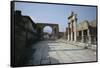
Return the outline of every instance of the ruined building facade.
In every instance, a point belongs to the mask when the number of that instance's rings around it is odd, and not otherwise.
[[[76,14],[75,14],[72,12],[70,16],[68,18],[68,41],[77,41],[77,34],[76,27],[77,21]]]
[[[97,44],[97,22],[98,21],[94,20],[90,22],[86,20],[82,22],[78,23],[77,22],[77,14],[75,14],[72,12],[70,16],[68,18],[68,26],[66,30],[66,39],[69,41],[77,41],[85,43],[93,44]]]
[[[14,45],[12,45],[13,51],[12,49],[13,57],[12,55],[13,60],[13,62],[12,60],[13,65],[19,65],[24,63],[24,59],[26,59],[24,53],[27,51],[26,48],[31,47],[33,43],[34,43],[39,40],[39,35],[38,30],[34,21],[32,21],[32,20],[29,16],[25,16],[21,14],[21,11],[17,10],[16,12],[15,10],[13,17],[15,18],[13,20],[15,21],[11,22],[15,24],[12,26],[14,26],[13,30],[14,28],[14,35],[13,33],[14,37],[13,36],[14,40]]]

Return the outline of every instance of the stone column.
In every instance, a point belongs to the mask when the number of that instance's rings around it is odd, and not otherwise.
[[[89,29],[87,29],[88,39],[88,43],[91,44],[91,37]]]
[[[74,20],[74,41],[77,41],[77,20],[76,15],[75,13]]]
[[[71,41],[73,41],[73,22],[71,22]]]
[[[58,33],[59,31],[57,26],[56,31],[56,39],[58,39]]]
[[[81,35],[82,33],[81,37],[82,35],[81,39],[82,37],[81,42],[84,42],[84,39],[83,30],[80,32],[82,32]]]
[[[68,23],[68,41],[70,41],[70,23]]]
[[[53,38],[55,41],[55,28],[53,26]]]

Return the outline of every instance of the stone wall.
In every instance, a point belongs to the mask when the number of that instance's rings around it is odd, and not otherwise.
[[[24,52],[26,48],[31,47],[33,43],[34,43],[39,40],[37,39],[40,37],[38,37],[36,28],[33,27],[35,27],[35,23],[33,22],[29,16],[25,16],[21,15],[21,11],[15,11],[14,16],[14,40],[15,38],[14,42],[14,46],[13,44],[14,48],[14,61],[13,59],[14,63],[13,64],[17,65],[21,64],[20,60],[21,61],[23,57],[22,57]]]

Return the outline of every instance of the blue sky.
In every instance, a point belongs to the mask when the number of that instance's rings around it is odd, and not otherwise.
[[[59,31],[64,32],[66,27],[67,27],[68,20],[67,19],[68,17],[71,13],[71,11],[75,11],[73,12],[77,14],[78,22],[79,23],[83,21],[84,20],[92,21],[92,20],[96,19],[96,7],[83,6],[79,6],[65,5],[50,4],[31,3],[20,2],[16,2],[15,5],[15,10],[20,10],[22,11],[22,15],[26,15],[30,16],[35,23],[54,23],[59,24]],[[51,30],[49,28],[48,27],[47,31]]]

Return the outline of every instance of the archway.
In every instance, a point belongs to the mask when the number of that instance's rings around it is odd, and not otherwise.
[[[48,26],[45,26],[43,29],[43,38],[46,39],[51,39],[52,33],[52,27]]]
[[[47,34],[49,35],[49,39],[56,40],[54,39],[58,39],[59,26],[58,24],[54,24],[46,23],[37,23],[37,25],[41,27],[41,32],[40,33],[42,40],[44,37],[43,36]]]

